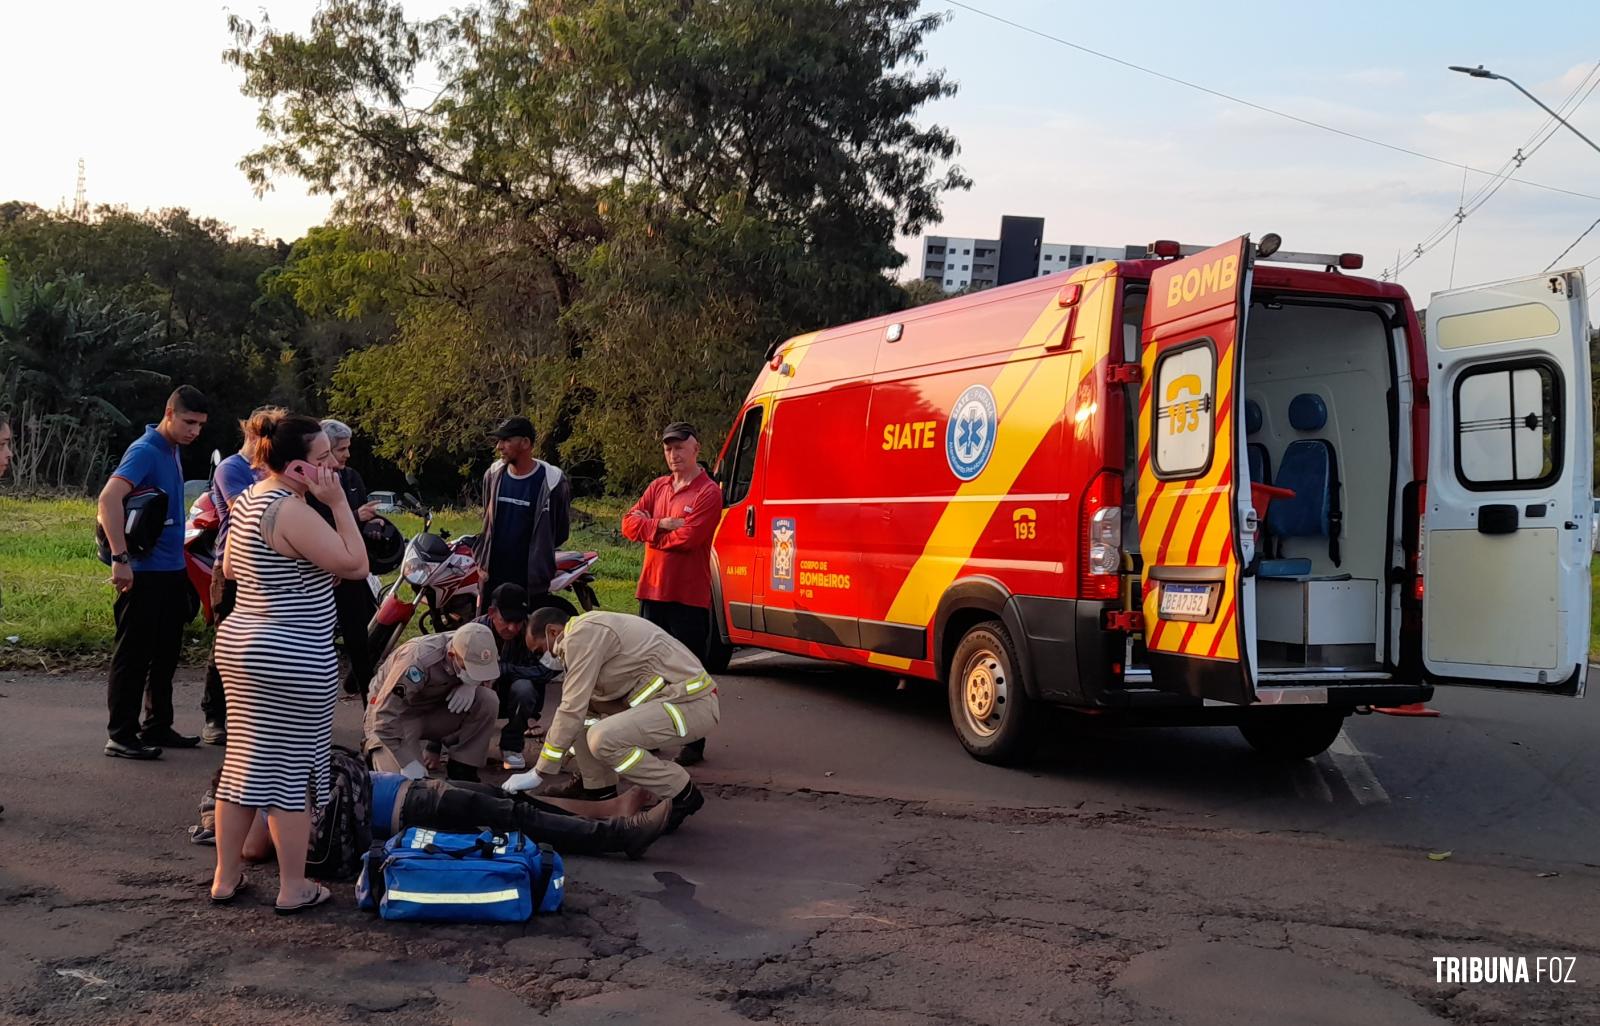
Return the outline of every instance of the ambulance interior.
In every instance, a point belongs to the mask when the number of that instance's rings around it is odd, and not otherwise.
[[[1243,379],[1244,404],[1235,407],[1245,426],[1245,455],[1253,484],[1284,490],[1275,494],[1252,488],[1260,524],[1251,574],[1255,583],[1255,663],[1264,678],[1287,678],[1305,674],[1384,675],[1388,567],[1399,564],[1399,482],[1410,481],[1408,421],[1399,408],[1405,359],[1403,331],[1391,327],[1394,310],[1383,303],[1272,292],[1256,288],[1246,320]],[[1123,535],[1125,552],[1140,552],[1135,495],[1126,483],[1136,481],[1137,386],[1129,386]],[[1130,287],[1124,301],[1124,358],[1137,359],[1145,296]],[[1143,650],[1135,650],[1129,668],[1137,666]]]

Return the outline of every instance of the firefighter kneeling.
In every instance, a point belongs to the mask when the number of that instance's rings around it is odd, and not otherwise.
[[[720,719],[719,700],[712,680],[691,652],[659,627],[637,616],[596,610],[572,617],[560,609],[542,608],[531,613],[526,630],[526,647],[553,668],[565,668],[560,706],[545,737],[538,762],[532,770],[509,778],[503,786],[510,793],[538,788],[542,776],[556,773],[569,753],[575,758],[578,786],[564,796],[600,799],[614,796],[619,776],[673,804],[666,832],[671,832],[705,803],[685,768],[657,757],[653,750],[703,739]]]

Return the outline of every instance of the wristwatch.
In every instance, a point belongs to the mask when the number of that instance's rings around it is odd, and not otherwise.
[[[130,564],[130,556],[126,553],[121,554],[114,554],[110,557],[113,564]]]

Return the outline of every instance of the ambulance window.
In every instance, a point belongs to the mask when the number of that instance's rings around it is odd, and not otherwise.
[[[1153,422],[1151,426],[1153,471],[1161,479],[1198,477],[1209,469],[1212,457],[1215,396],[1215,352],[1210,339],[1199,339],[1161,354],[1156,365],[1153,398]]]
[[[1557,367],[1547,361],[1526,359],[1488,364],[1466,371],[1455,385],[1454,418],[1457,475],[1463,485],[1472,490],[1545,487],[1558,479],[1562,464],[1561,405],[1562,385]]]
[[[749,492],[754,472],[764,412],[763,407],[757,406],[747,411],[743,420],[733,454],[731,473],[727,480],[724,494],[725,506],[732,506],[743,500]]]
[[[1142,287],[1138,289],[1130,287],[1124,292],[1122,312],[1123,358],[1126,362],[1137,364],[1140,360],[1140,341],[1146,305],[1147,294]]]

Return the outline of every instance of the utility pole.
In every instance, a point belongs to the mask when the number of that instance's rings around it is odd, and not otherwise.
[[[70,216],[75,220],[88,221],[88,209],[86,195],[86,183],[85,162],[83,158],[79,158],[77,165],[77,174],[75,196]]]

